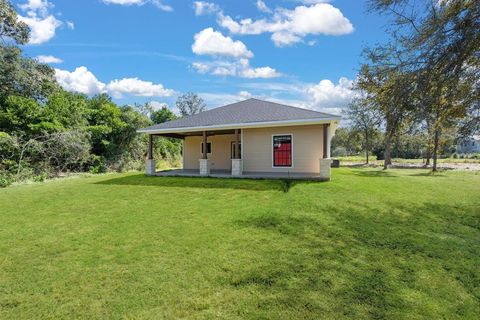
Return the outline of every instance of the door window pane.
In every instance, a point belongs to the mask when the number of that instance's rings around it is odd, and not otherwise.
[[[292,167],[292,136],[290,135],[273,136],[273,163],[275,167]]]

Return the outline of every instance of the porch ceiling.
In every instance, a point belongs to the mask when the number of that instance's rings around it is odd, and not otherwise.
[[[155,136],[159,136],[172,138],[185,139],[186,137],[193,136],[203,136],[203,131],[197,131],[193,132],[184,132],[172,133],[152,134]],[[233,129],[229,129],[231,130],[214,130],[206,131],[208,136],[222,135],[226,135],[235,134],[235,130]]]

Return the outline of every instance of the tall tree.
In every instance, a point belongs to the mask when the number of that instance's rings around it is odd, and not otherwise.
[[[352,102],[345,111],[345,114],[350,123],[353,128],[361,133],[363,141],[362,145],[365,152],[366,164],[369,164],[369,155],[373,147],[372,140],[381,123],[381,115],[379,111],[370,101],[367,96],[362,95]]]
[[[435,89],[425,91],[439,95],[433,100],[443,100],[448,97],[449,103],[443,103],[442,109],[449,108],[455,109],[445,113],[458,114],[459,104],[461,104],[469,117],[468,121],[463,122],[466,126],[462,131],[466,134],[472,134],[480,129],[480,107],[479,103],[480,67],[480,16],[480,6],[477,0],[369,0],[372,8],[393,18],[389,27],[392,37],[400,43],[404,52],[408,53],[401,63],[403,67],[407,66],[420,74],[420,78],[426,83],[432,83]],[[462,95],[450,91],[461,87]]]
[[[166,106],[163,106],[159,109],[151,112],[150,118],[152,122],[156,124],[163,123],[169,121],[174,120],[178,117]]]
[[[370,0],[371,7],[384,14],[389,14],[393,19],[389,29],[395,49],[390,51],[380,50],[388,64],[382,64],[402,78],[406,77],[413,84],[405,94],[414,114],[424,116],[421,120],[426,122],[428,130],[431,136],[430,151],[433,157],[433,171],[435,171],[439,144],[443,129],[456,124],[463,118],[470,114],[474,114],[476,108],[475,97],[479,97],[475,89],[480,81],[478,75],[480,51],[480,7],[476,0],[422,0]],[[395,92],[402,87],[398,83],[392,88]],[[469,127],[475,127],[471,123],[478,119],[473,116]],[[386,139],[389,139],[388,128],[388,120]],[[471,70],[477,70],[473,76]]]
[[[380,51],[380,55],[378,52],[370,52],[370,64],[364,64],[360,72],[357,83],[358,88],[364,92],[372,108],[376,109],[382,117],[385,125],[384,148],[384,170],[391,166],[392,162],[391,152],[394,139],[401,128],[411,116],[412,106],[410,95],[413,86],[412,75],[406,72],[402,72],[390,67],[391,61],[388,57],[389,48],[377,48],[376,51]]]
[[[27,24],[23,22],[18,19],[17,13],[11,4],[9,0],[0,0],[0,40],[4,43],[11,39],[18,44],[26,44],[29,39],[29,34],[30,30]]]
[[[206,105],[203,99],[196,94],[191,92],[180,95],[176,101],[176,105],[182,117],[199,113],[206,110]]]

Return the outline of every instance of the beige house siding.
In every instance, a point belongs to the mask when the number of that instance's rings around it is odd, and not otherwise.
[[[210,159],[210,165],[213,170],[231,170],[231,142],[235,140],[235,135],[218,135],[216,136],[209,136],[207,141],[212,143],[212,153],[208,155],[208,159]],[[183,165],[184,169],[199,169],[199,161],[203,156],[201,152],[201,145],[203,138],[200,136],[195,136],[191,137],[186,137],[184,141],[183,161],[184,161]]]
[[[319,161],[323,156],[323,125],[314,125],[262,128],[244,129],[242,133],[243,161],[243,170],[246,172],[294,172],[315,173],[319,173]],[[277,135],[288,134],[292,134],[292,167],[273,167],[272,135]]]
[[[289,126],[262,128],[255,128],[243,129],[241,134],[242,146],[243,172],[284,172],[307,173],[318,173],[320,169],[319,161],[323,156],[323,124],[317,124],[315,125]],[[216,170],[231,170],[231,144],[235,139],[235,135],[219,135],[208,137],[208,141],[212,143],[212,154],[207,155],[210,160],[211,169]],[[272,136],[277,135],[288,134],[292,134],[292,167],[273,167]],[[184,141],[183,162],[184,169],[199,169],[199,161],[202,157],[201,148],[202,136],[194,136],[192,137],[186,137]],[[330,129],[330,139],[336,130],[336,125],[331,122]]]

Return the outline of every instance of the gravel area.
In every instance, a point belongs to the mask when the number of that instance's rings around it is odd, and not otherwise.
[[[450,170],[461,170],[476,171],[480,171],[480,163],[440,163],[436,165],[438,168]],[[431,166],[425,167],[422,163],[417,164],[413,163],[393,163],[392,168],[431,168]],[[363,163],[353,162],[345,162],[341,161],[339,165],[344,166],[351,167],[356,166],[367,166]],[[369,166],[373,167],[377,167],[382,165],[376,164],[370,164]]]

